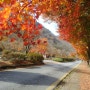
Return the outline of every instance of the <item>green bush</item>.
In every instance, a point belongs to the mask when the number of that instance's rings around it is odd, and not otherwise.
[[[29,60],[33,63],[39,64],[43,62],[44,59],[42,55],[37,53],[28,53],[27,56],[27,60]]]
[[[61,58],[53,58],[53,60],[59,62],[63,62],[63,59]]]
[[[26,54],[18,52],[13,52],[11,53],[12,59],[17,60],[25,60],[26,58]]]
[[[2,54],[5,55],[10,54],[12,52],[9,50],[3,50]]]
[[[70,62],[75,60],[72,58],[60,58],[56,57],[58,58],[53,58],[54,61],[61,62]]]
[[[26,54],[18,52],[13,52],[9,50],[4,50],[2,54],[3,59],[8,60],[25,60],[26,58]]]
[[[75,60],[72,58],[62,58],[64,62],[70,62]]]
[[[0,47],[0,52],[4,51],[2,50],[4,49]]]
[[[24,63],[29,63],[30,62],[36,64],[42,64],[44,59],[42,55],[37,53],[28,53],[27,55],[23,53],[19,52],[15,52],[7,50],[5,50],[4,52],[3,50],[3,55],[2,55],[4,60],[10,60],[13,64],[18,65],[22,65]]]
[[[11,51],[9,50],[3,50],[2,55],[3,60],[7,60],[11,59],[12,55],[11,57]]]

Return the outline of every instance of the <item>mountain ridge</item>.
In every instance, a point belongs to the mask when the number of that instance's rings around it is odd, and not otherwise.
[[[50,31],[48,29],[44,28],[42,28],[40,36],[40,38],[47,38],[49,46],[48,44],[48,48],[51,49],[47,51],[50,52],[50,50],[55,53],[58,52],[58,54],[62,54],[62,53],[66,55],[67,56],[69,56],[69,54],[75,52],[75,50],[70,43],[67,42],[63,40],[61,40]],[[56,49],[56,52],[53,51]]]

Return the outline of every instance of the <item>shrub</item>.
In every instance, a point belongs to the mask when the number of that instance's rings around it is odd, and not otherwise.
[[[58,58],[53,58],[54,61],[63,62],[70,62],[75,60],[72,58],[62,58],[56,57]]]
[[[70,62],[75,60],[72,58],[62,58],[64,62]]]
[[[12,56],[11,59],[10,59],[13,64],[18,66],[23,65],[27,65],[26,60],[26,54],[19,52],[12,52],[11,55]]]
[[[18,52],[12,52],[11,55],[14,60],[25,60],[26,58],[26,54]]]
[[[0,52],[4,51],[2,50],[4,49],[0,47]]]
[[[3,59],[8,60],[25,60],[26,58],[26,54],[18,52],[13,52],[9,50],[4,50],[2,54]]]
[[[29,62],[36,64],[42,64],[44,59],[42,55],[37,53],[28,53],[27,55],[23,53],[19,52],[13,52],[8,50],[4,50],[6,51],[3,51],[3,56],[4,60],[10,60],[10,62],[11,62],[15,65],[23,65],[31,63]]]
[[[9,54],[10,53],[12,52],[9,50],[3,50],[2,54],[5,55]]]
[[[3,60],[7,60],[11,58],[12,56],[11,55],[11,51],[9,50],[3,50],[2,55]]]
[[[18,66],[23,65],[27,65],[29,63],[25,60],[12,60],[10,61],[14,64],[12,65]]]
[[[42,63],[44,59],[42,55],[37,53],[28,53],[27,56],[27,60],[29,60],[33,63],[37,64],[41,64]]]
[[[61,58],[53,58],[53,60],[59,62],[63,62],[63,59]]]

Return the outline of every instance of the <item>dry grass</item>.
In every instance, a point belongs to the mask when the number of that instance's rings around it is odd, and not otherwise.
[[[5,61],[1,60],[0,63],[0,67],[10,65],[11,67],[12,63],[9,61]]]
[[[22,61],[18,63],[16,60],[15,62],[9,61],[5,61],[1,60],[3,61],[0,60],[0,70],[8,69],[15,68],[20,68],[32,66],[37,65],[43,65],[43,63],[37,64],[31,63],[31,62],[27,60],[28,61],[23,61],[22,63]]]

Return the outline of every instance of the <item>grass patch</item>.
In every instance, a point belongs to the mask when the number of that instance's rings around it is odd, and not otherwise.
[[[72,58],[60,58],[59,57],[51,59],[58,62],[71,62],[75,60]]]
[[[61,58],[53,58],[53,60],[59,62],[63,62],[63,59]]]

